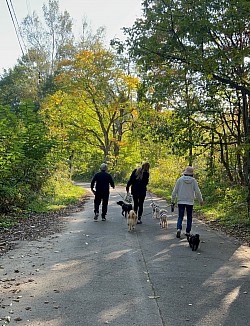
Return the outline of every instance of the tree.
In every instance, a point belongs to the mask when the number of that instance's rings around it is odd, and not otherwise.
[[[24,56],[22,60],[27,63],[31,62],[36,69],[38,75],[40,74],[41,79],[51,76],[57,69],[58,63],[63,59],[71,57],[74,52],[74,39],[72,31],[73,23],[68,12],[60,13],[59,8],[59,0],[49,0],[48,5],[44,4],[43,9],[44,20],[45,25],[34,11],[32,15],[28,15],[23,21],[21,25],[22,29],[22,35],[28,48],[28,53]]]
[[[57,84],[61,90],[50,97],[43,105],[43,113],[51,130],[61,126],[68,140],[70,134],[74,133],[80,139],[84,139],[85,142],[94,149],[98,148],[102,153],[102,160],[112,162],[114,165],[119,155],[119,151],[124,133],[129,130],[129,123],[131,119],[131,112],[134,110],[133,105],[133,93],[136,89],[138,82],[137,78],[126,74],[118,68],[115,56],[109,51],[99,46],[94,50],[82,50],[76,55],[75,59],[62,61],[60,72],[56,78]]]
[[[25,209],[30,200],[39,194],[43,185],[46,181],[50,174],[51,166],[49,154],[53,146],[53,142],[47,138],[47,131],[43,123],[39,121],[32,104],[28,105],[20,105],[18,112],[11,112],[10,108],[6,106],[0,106],[0,161],[0,169],[1,173],[0,180],[0,212],[10,211],[14,209]]]
[[[213,111],[218,111],[217,115],[211,114],[210,108],[204,106],[201,99],[195,103],[196,118],[191,116],[192,120],[204,128],[209,133],[217,136],[223,165],[227,168],[229,178],[230,178],[231,168],[229,158],[233,153],[232,148],[237,144],[238,150],[234,151],[239,168],[243,163],[244,180],[249,192],[248,205],[250,217],[250,153],[249,148],[250,140],[249,111],[250,107],[249,70],[249,19],[250,3],[246,0],[236,1],[231,0],[219,1],[212,1],[200,0],[193,2],[189,2],[182,0],[146,0],[143,1],[144,17],[136,21],[132,27],[124,30],[128,34],[127,45],[131,54],[136,60],[142,71],[149,73],[158,70],[158,74],[164,79],[166,71],[175,67],[182,68],[196,79],[203,80],[204,88],[204,97],[208,99],[211,94],[210,89],[217,88],[216,97],[220,96],[219,107],[213,107]],[[190,111],[190,106],[186,105],[187,111]],[[226,95],[231,92],[230,100]],[[232,126],[236,127],[237,133],[233,130]],[[211,116],[218,119],[211,121]],[[218,126],[215,130],[215,121]],[[232,105],[235,109],[231,111]],[[193,85],[197,84],[197,80]]]

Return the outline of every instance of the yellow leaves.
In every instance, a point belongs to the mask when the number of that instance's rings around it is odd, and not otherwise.
[[[72,60],[66,59],[62,59],[64,60],[61,60],[58,66],[60,68],[65,66],[69,66],[72,65]]]
[[[123,78],[125,82],[126,82],[129,89],[136,89],[138,87],[139,83],[139,79],[136,77],[129,75],[125,76],[123,77],[125,78]]]
[[[213,78],[213,74],[207,74],[207,78],[210,82]]]
[[[84,50],[82,51],[77,54],[76,55],[76,60],[89,61],[93,59],[94,53],[92,51],[86,50]]]
[[[58,96],[57,92],[54,97],[54,101],[55,105],[60,105],[62,102],[62,100],[60,96]]]
[[[134,119],[137,118],[138,118],[139,114],[137,110],[134,108],[132,108],[131,114]]]

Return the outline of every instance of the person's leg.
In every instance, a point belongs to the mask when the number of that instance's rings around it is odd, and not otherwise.
[[[108,206],[109,194],[103,194],[102,199],[102,219],[105,220],[106,220],[106,217],[105,217],[107,213]]]
[[[180,238],[180,236],[182,228],[182,224],[184,216],[185,209],[185,205],[183,204],[178,204],[178,212],[177,227],[177,238]]]
[[[138,202],[138,218],[140,221],[143,213],[143,208],[145,197],[145,195],[141,195],[140,197],[139,195]]]
[[[133,198],[134,208],[135,213],[137,214],[139,202],[139,199],[137,195],[133,194]]]
[[[192,219],[193,205],[186,205],[187,216],[187,220],[186,233],[188,235],[190,234],[192,226]]]
[[[99,194],[95,194],[94,203],[94,211],[95,215],[94,219],[97,220],[98,218],[99,212],[99,208],[101,201],[101,196]]]

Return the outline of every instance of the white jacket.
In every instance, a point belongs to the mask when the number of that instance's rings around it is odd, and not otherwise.
[[[176,196],[177,198],[177,202],[178,204],[182,204],[193,205],[194,203],[194,198],[196,197],[201,204],[203,201],[202,195],[197,182],[196,179],[191,176],[187,176],[183,175],[177,180],[174,188],[172,194],[171,202],[174,203],[175,201]]]

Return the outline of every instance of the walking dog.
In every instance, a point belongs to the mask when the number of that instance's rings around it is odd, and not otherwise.
[[[159,219],[160,217],[160,207],[153,202],[149,205],[152,207],[152,218],[154,218]]]
[[[135,226],[137,222],[137,216],[134,210],[130,210],[127,217],[128,231],[131,231],[135,229]]]
[[[118,201],[117,204],[122,207],[122,215],[126,218],[128,213],[129,213],[130,210],[132,210],[132,204],[125,203],[124,201]]]
[[[196,251],[198,249],[200,242],[200,238],[199,234],[194,234],[196,235],[191,234],[187,239],[188,239],[189,245],[192,249],[192,251]]]
[[[160,224],[161,228],[167,228],[168,226],[167,214],[167,210],[163,209],[161,209],[159,214],[160,216]]]

